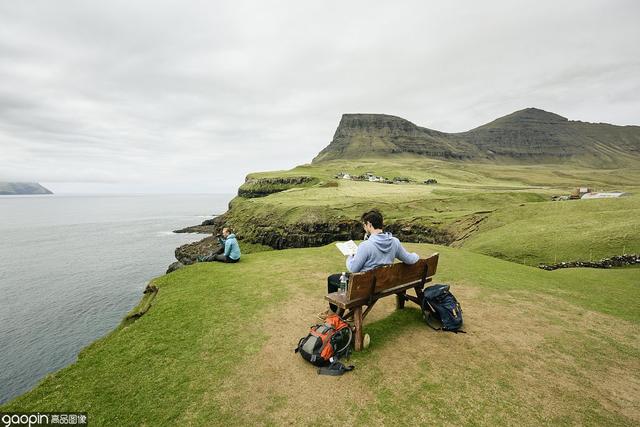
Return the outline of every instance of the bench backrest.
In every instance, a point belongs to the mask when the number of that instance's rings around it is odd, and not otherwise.
[[[418,284],[424,279],[433,276],[436,272],[439,254],[435,253],[425,259],[421,259],[416,263],[411,265],[400,263],[384,266],[362,273],[355,273],[351,275],[348,288],[348,300],[355,300],[369,297],[372,293],[376,294],[397,286],[412,283]]]

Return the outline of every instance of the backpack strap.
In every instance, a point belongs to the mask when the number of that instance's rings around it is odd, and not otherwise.
[[[428,326],[434,330],[438,331],[443,329],[441,327],[439,328],[434,327],[431,323],[430,321],[431,317],[431,313],[429,313],[426,318],[425,320]]]
[[[298,353],[300,349],[302,342],[308,337],[302,337],[299,341],[297,346],[294,350],[294,353]]]
[[[340,376],[349,371],[353,370],[355,366],[351,365],[347,366],[340,362],[336,360],[327,367],[322,367],[318,369],[318,375]]]
[[[466,334],[466,331],[462,330],[451,330],[445,329],[441,327],[440,328],[436,328],[432,325],[430,321],[431,317],[431,313],[429,313],[426,318],[425,320],[428,326],[434,330],[438,331],[449,332],[456,333],[454,334],[462,333]]]

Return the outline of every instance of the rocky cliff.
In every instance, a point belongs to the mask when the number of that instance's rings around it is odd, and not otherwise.
[[[408,153],[440,158],[457,159],[470,159],[475,148],[456,136],[418,126],[403,118],[381,114],[344,114],[330,144],[320,152],[313,162],[343,158],[356,158],[369,157],[373,155],[390,155],[404,153]]]
[[[418,126],[402,118],[380,114],[344,114],[330,144],[317,155],[313,163],[342,158],[356,158],[376,156],[392,156],[400,154],[411,154],[434,158],[459,160],[494,161],[504,163],[556,163],[571,162],[592,167],[614,167],[626,162],[640,162],[640,126],[619,126],[571,121],[559,115],[534,108],[528,108],[508,115],[466,132],[458,133],[446,133]]]
[[[304,187],[317,182],[317,179],[307,176],[293,176],[291,177],[257,178],[247,177],[244,184],[238,189],[238,196],[248,198],[262,197],[296,187]]]
[[[325,245],[336,241],[361,240],[364,233],[360,220],[327,217],[313,221],[300,221],[289,223],[279,221],[277,214],[275,217],[257,214],[251,217],[245,216],[246,212],[232,207],[228,212],[213,219],[204,221],[201,225],[178,230],[175,232],[191,232],[219,234],[224,226],[235,226],[237,236],[242,242],[262,245],[277,249],[312,247]],[[486,219],[488,212],[481,212],[464,216],[445,227],[441,223],[421,220],[396,220],[386,224],[385,229],[404,242],[425,243],[432,243],[448,245],[456,245],[476,230],[481,222]],[[213,235],[196,242],[187,244],[175,249],[175,258],[183,264],[191,264],[196,262],[198,256],[206,255],[217,248],[218,241]]]

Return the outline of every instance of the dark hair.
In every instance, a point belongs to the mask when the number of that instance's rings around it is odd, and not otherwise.
[[[230,233],[228,234],[233,234],[235,230],[230,226],[227,226],[223,227],[222,231],[224,231],[224,229],[228,229],[226,230]]]
[[[374,209],[363,214],[361,218],[362,222],[365,223],[370,222],[372,226],[376,229],[383,229],[383,216],[379,211]]]

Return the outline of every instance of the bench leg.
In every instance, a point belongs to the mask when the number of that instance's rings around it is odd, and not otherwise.
[[[405,306],[405,297],[406,291],[404,291],[397,294],[396,295],[396,309],[399,310],[404,308]]]
[[[355,351],[361,351],[363,346],[363,342],[362,319],[362,306],[353,308],[354,315],[355,327]]]

